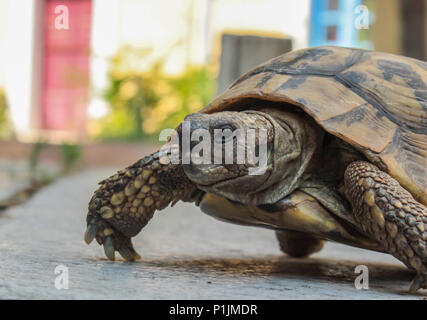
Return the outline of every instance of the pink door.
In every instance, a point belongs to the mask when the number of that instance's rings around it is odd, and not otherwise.
[[[85,130],[86,106],[88,98],[89,80],[89,62],[92,0],[70,0],[66,1],[50,0],[45,0],[44,7],[44,20],[43,82],[42,105],[41,115],[42,121],[42,128],[46,130],[57,130],[74,132],[78,135],[83,134]],[[64,15],[68,11],[68,30],[66,26],[66,20]],[[64,11],[64,5],[69,10]]]

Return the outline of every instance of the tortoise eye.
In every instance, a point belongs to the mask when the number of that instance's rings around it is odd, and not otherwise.
[[[234,138],[232,137],[234,136],[233,132],[235,128],[232,126],[227,124],[225,125],[219,126],[218,128],[214,129],[214,141],[218,143],[224,143],[229,141]]]
[[[217,129],[224,131],[228,130],[230,131],[234,131],[235,129],[232,125],[228,124],[226,124],[219,126]]]

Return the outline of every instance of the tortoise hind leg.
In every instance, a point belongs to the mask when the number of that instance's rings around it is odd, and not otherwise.
[[[278,240],[281,251],[290,256],[299,258],[306,257],[321,250],[323,247],[326,241],[303,233],[291,231],[276,231],[276,237]]]
[[[424,223],[427,218],[427,207],[416,201],[397,181],[368,162],[358,161],[350,164],[346,170],[344,178],[345,189],[348,200],[352,203],[355,219],[369,236],[382,244],[385,250],[400,260],[411,269],[417,271],[417,275],[411,284],[410,291],[414,292],[421,288],[427,288],[427,248],[426,244],[427,234]]]

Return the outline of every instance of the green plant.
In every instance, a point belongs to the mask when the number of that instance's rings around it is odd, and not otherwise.
[[[166,82],[168,89],[154,108],[143,110],[144,117],[143,122],[143,127],[145,131],[152,134],[157,137],[160,130],[164,128],[175,128],[184,118],[188,114],[199,110],[211,100],[215,92],[215,82],[207,67],[190,67],[182,74],[178,76],[168,78]]]
[[[44,150],[47,145],[47,143],[43,141],[38,141],[33,145],[29,158],[29,168],[30,178],[33,182],[34,181],[38,179],[39,163],[40,156],[42,151]]]
[[[62,173],[68,173],[72,171],[78,164],[82,157],[82,149],[80,145],[74,144],[63,143],[60,147],[62,156]]]
[[[110,80],[110,85],[104,96],[109,105],[109,112],[107,116],[90,124],[96,138],[106,140],[114,140],[157,139],[159,132],[164,128],[173,128],[182,121],[186,114],[198,110],[209,102],[215,91],[215,81],[208,67],[189,67],[183,74],[176,76],[168,76],[163,73],[163,64],[161,60],[151,63],[151,67],[141,70],[140,65],[148,64],[150,51],[146,49],[139,49],[127,46],[121,49],[112,60],[109,76]]]
[[[13,206],[21,204],[42,188],[52,182],[57,178],[63,175],[70,173],[76,166],[81,158],[81,148],[79,145],[63,143],[60,147],[62,158],[62,166],[57,172],[50,172],[43,170],[40,165],[40,157],[42,153],[49,145],[44,141],[38,141],[33,146],[28,160],[29,168],[29,185],[10,196],[5,199],[0,199],[0,212]]]
[[[82,156],[81,146],[76,144],[72,144],[64,143],[59,146],[60,151],[62,160],[60,168],[58,172],[54,173],[50,173],[43,170],[40,166],[40,157],[42,153],[49,145],[46,141],[39,141],[34,144],[29,157],[29,165],[30,179],[33,183],[42,184],[48,184],[56,178],[62,175],[70,173],[78,164]]]
[[[12,127],[9,118],[7,101],[5,92],[4,90],[0,88],[0,139],[4,139],[9,138],[12,136]]]

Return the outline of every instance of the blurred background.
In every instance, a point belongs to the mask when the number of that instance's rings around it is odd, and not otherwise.
[[[87,165],[128,165],[142,155],[156,148],[159,131],[164,128],[174,128],[186,114],[199,110],[215,96],[225,90],[232,80],[256,65],[288,51],[312,46],[329,45],[364,48],[405,55],[423,60],[427,59],[427,0],[125,0],[0,0],[0,188],[10,193],[10,181],[37,181],[36,185],[46,183],[76,167]]]

